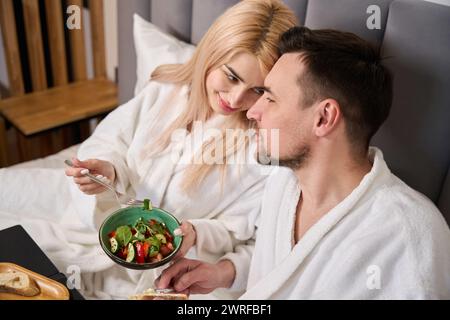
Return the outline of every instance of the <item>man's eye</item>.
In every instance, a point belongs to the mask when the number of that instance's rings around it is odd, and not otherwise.
[[[274,100],[269,97],[266,97],[266,100],[271,103],[276,102]]]
[[[253,91],[258,95],[262,95],[264,94],[264,90],[260,88],[254,88]]]

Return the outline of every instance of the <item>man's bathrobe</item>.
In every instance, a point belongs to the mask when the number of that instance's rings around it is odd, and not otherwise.
[[[371,148],[370,155],[373,162],[373,168],[350,195],[324,216],[295,244],[293,240],[296,208],[301,192],[301,185],[290,170],[281,168],[269,178],[265,190],[253,257],[250,269],[246,292],[241,299],[450,299],[450,231],[442,215],[429,199],[412,189],[390,172],[379,149]]]
[[[148,149],[159,136],[148,130],[155,124],[158,134],[186,107],[187,91],[185,87],[178,90],[172,85],[151,82],[137,97],[116,109],[101,122],[91,137],[81,145],[77,156],[82,160],[93,158],[110,161],[114,165],[117,175],[117,189],[128,196],[140,199],[150,198],[155,206],[161,207],[172,213],[181,220],[190,219],[199,231],[197,250],[192,250],[191,255],[213,262],[228,251],[227,258],[235,262],[239,270],[239,262],[249,260],[252,248],[244,242],[254,236],[254,216],[259,214],[260,204],[267,174],[259,164],[228,165],[226,180],[221,186],[221,173],[218,169],[212,172],[191,196],[186,195],[180,187],[187,164],[200,147],[214,132],[207,132],[208,128],[216,127],[225,120],[225,116],[215,116],[204,124],[205,139],[191,139],[198,132],[195,125],[192,134],[177,136],[166,150],[153,157],[148,157]],[[142,271],[128,270],[113,263],[102,251],[98,242],[97,229],[106,216],[118,207],[108,192],[95,196],[88,196],[79,191],[71,178],[65,177],[62,169],[35,169],[0,169],[0,229],[21,223],[51,259],[55,262],[62,272],[71,272],[79,267],[81,274],[82,293],[89,298],[125,298],[152,286],[156,270]],[[209,231],[200,231],[220,223],[226,226],[218,234],[224,239],[219,246],[202,249],[202,243],[209,243],[201,238]],[[254,151],[242,149],[239,153],[250,154]],[[206,219],[197,224],[195,219]]]

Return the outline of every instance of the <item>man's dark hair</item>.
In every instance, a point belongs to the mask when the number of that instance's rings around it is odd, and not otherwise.
[[[346,125],[346,129],[349,139],[361,151],[366,152],[371,139],[381,125],[388,117],[392,102],[392,76],[388,69],[380,63],[381,59],[377,50],[368,42],[351,33],[329,30],[311,30],[305,27],[294,27],[283,34],[280,43],[280,53],[300,53],[300,59],[306,67],[305,72],[299,76],[298,82],[304,95],[303,106],[310,106],[321,99],[332,98],[339,103]]]

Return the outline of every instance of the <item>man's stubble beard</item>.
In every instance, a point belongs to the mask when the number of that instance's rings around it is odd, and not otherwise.
[[[287,167],[293,170],[301,169],[306,163],[310,156],[310,148],[308,144],[304,144],[295,150],[292,156],[289,156],[285,158],[275,157],[271,155],[268,155],[266,146],[263,143],[261,146],[262,138],[258,147],[257,155],[256,156],[258,163],[265,165],[272,165],[276,166]]]

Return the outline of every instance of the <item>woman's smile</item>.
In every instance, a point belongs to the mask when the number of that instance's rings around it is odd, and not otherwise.
[[[218,99],[218,103],[221,108],[227,113],[232,113],[237,111],[240,109],[235,109],[230,106],[230,104],[223,99],[221,97],[219,93],[217,95]]]

